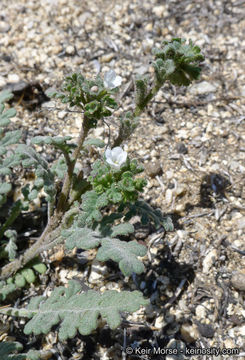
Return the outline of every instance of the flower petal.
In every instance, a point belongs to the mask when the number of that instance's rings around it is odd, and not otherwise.
[[[104,84],[106,88],[112,89],[121,85],[122,79],[121,77],[116,75],[115,71],[111,69],[112,70],[107,71],[104,76]]]

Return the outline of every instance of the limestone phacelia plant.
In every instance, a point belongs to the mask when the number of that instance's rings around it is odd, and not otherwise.
[[[4,102],[10,99],[12,95],[3,91],[0,96],[0,207],[4,209],[12,190],[12,174],[22,168],[32,168],[35,173],[35,182],[22,187],[22,197],[9,207],[5,219],[0,228],[0,256],[3,265],[0,274],[0,300],[4,302],[13,291],[35,281],[38,273],[45,273],[46,267],[38,257],[43,251],[51,248],[60,243],[64,243],[67,249],[96,249],[96,260],[103,262],[110,260],[116,262],[124,276],[144,273],[144,265],[141,258],[145,256],[147,251],[146,247],[135,240],[128,241],[128,235],[134,233],[134,227],[129,220],[136,215],[140,216],[142,224],[153,223],[157,229],[162,226],[167,230],[173,229],[171,219],[164,217],[159,209],[154,209],[140,197],[147,182],[141,175],[144,168],[121,147],[122,143],[130,137],[139,122],[139,116],[167,80],[176,85],[188,85],[199,76],[200,70],[199,64],[204,59],[198,47],[179,38],[168,41],[163,41],[161,48],[153,49],[154,60],[152,64],[154,69],[154,78],[141,77],[135,78],[135,109],[120,116],[118,134],[105,150],[103,155],[91,164],[90,174],[85,176],[79,165],[80,160],[88,155],[88,147],[105,147],[104,141],[88,137],[91,130],[107,117],[113,115],[113,110],[119,106],[114,98],[122,79],[111,70],[102,78],[99,74],[94,80],[86,80],[82,74],[76,73],[66,78],[61,92],[51,95],[72,107],[80,108],[82,120],[79,136],[76,142],[69,136],[38,136],[33,138],[30,145],[21,143],[21,131],[8,130],[10,119],[16,114],[14,109],[5,110]],[[25,325],[24,332],[37,334],[48,333],[54,325],[60,324],[59,335],[61,340],[74,337],[77,332],[84,335],[89,334],[98,326],[100,317],[107,321],[112,330],[120,325],[120,311],[132,312],[149,303],[139,291],[106,291],[102,293],[92,290],[82,293],[80,284],[72,279],[67,288],[57,287],[48,298],[40,296],[32,298],[27,308],[6,307],[0,308],[0,312],[6,315],[26,317],[30,320]],[[39,238],[20,255],[18,247],[18,235],[14,226],[16,218],[28,210],[31,203],[38,197],[41,190],[45,195],[48,210],[46,227]],[[35,145],[50,145],[61,154],[54,164],[49,164],[35,149]],[[10,353],[5,344],[5,348],[0,345],[0,352]],[[62,181],[62,189],[57,187]]]

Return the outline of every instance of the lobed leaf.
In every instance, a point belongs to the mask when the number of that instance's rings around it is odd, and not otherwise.
[[[95,248],[99,246],[101,241],[102,236],[97,232],[85,227],[85,228],[78,227],[77,223],[75,223],[70,229],[61,231],[61,236],[66,239],[66,246],[68,249],[72,249],[76,247],[82,249],[86,249],[84,250]]]
[[[108,200],[106,194],[98,195],[95,191],[91,190],[93,191],[87,191],[82,197],[82,208],[83,212],[80,217],[80,219],[84,224],[90,225],[95,221],[99,221],[102,219],[102,215],[100,211],[100,209],[101,209],[107,205],[108,205]]]
[[[60,324],[59,331],[59,338],[63,341],[69,338],[73,338],[76,334],[78,330],[81,335],[88,335],[98,327],[98,319],[100,316],[107,321],[110,328],[114,329],[119,326],[121,321],[120,314],[122,311],[133,312],[139,309],[141,305],[146,306],[149,302],[145,300],[140,292],[136,291],[131,292],[127,291],[120,292],[114,291],[107,291],[102,294],[93,290],[90,290],[84,293],[80,293],[82,288],[79,282],[71,280],[68,285],[68,288],[62,287],[58,287],[53,291],[48,299],[41,296],[32,298],[27,308],[18,309],[16,308],[4,308],[0,309],[1,313],[14,316],[22,316],[32,318],[25,326],[24,333],[28,335],[31,333],[37,335],[42,333],[47,334],[54,325]]]
[[[144,271],[144,266],[142,262],[136,257],[141,256],[145,256],[147,250],[145,246],[138,244],[138,242],[134,240],[129,242],[121,241],[117,239],[113,238],[105,238],[101,240],[101,246],[98,251],[96,259],[100,261],[106,261],[110,259],[114,261],[119,263],[119,267],[122,272],[125,276],[129,276],[133,273],[140,274]]]
[[[21,137],[21,131],[19,130],[15,130],[17,131],[10,131],[5,134],[3,138],[0,139],[0,146],[6,147],[7,146],[18,143]]]
[[[111,237],[115,237],[119,235],[127,235],[133,233],[134,233],[134,226],[132,224],[128,223],[122,223],[118,225],[112,227],[112,230]]]

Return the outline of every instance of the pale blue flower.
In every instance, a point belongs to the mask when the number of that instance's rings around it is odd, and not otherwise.
[[[105,155],[106,161],[108,164],[116,169],[120,169],[121,166],[126,162],[127,158],[127,152],[125,151],[120,147],[116,147],[111,150],[112,149],[108,149],[105,151]]]
[[[122,78],[116,74],[114,70],[110,70],[106,72],[104,76],[104,86],[109,89],[113,89],[121,85],[122,81]]]

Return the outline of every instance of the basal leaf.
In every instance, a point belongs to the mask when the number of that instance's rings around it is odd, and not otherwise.
[[[133,273],[139,274],[144,272],[144,266],[142,262],[137,258],[146,255],[146,247],[142,245],[138,244],[138,242],[134,240],[129,242],[121,241],[117,239],[113,238],[106,238],[101,240],[101,245],[102,245],[99,249],[97,254],[96,259],[100,261],[106,261],[110,259],[118,263],[119,263],[119,267],[122,272],[125,276],[129,276]]]
[[[68,287],[58,287],[52,292],[49,298],[39,297],[32,298],[27,308],[18,309],[16,308],[1,308],[0,312],[7,315],[22,316],[32,318],[25,326],[24,333],[28,335],[33,332],[36,335],[43,333],[46,334],[51,330],[52,326],[60,324],[59,331],[59,337],[62,341],[68,338],[73,338],[78,332],[83,335],[87,335],[97,328],[98,324],[98,318],[101,317],[106,320],[111,329],[115,329],[120,325],[121,319],[120,314],[122,311],[133,312],[139,309],[141,305],[146,306],[149,302],[145,300],[140,292],[136,291],[131,292],[127,291],[120,292],[114,291],[107,291],[102,294],[93,290],[81,293],[81,285],[76,281],[70,281]]]

